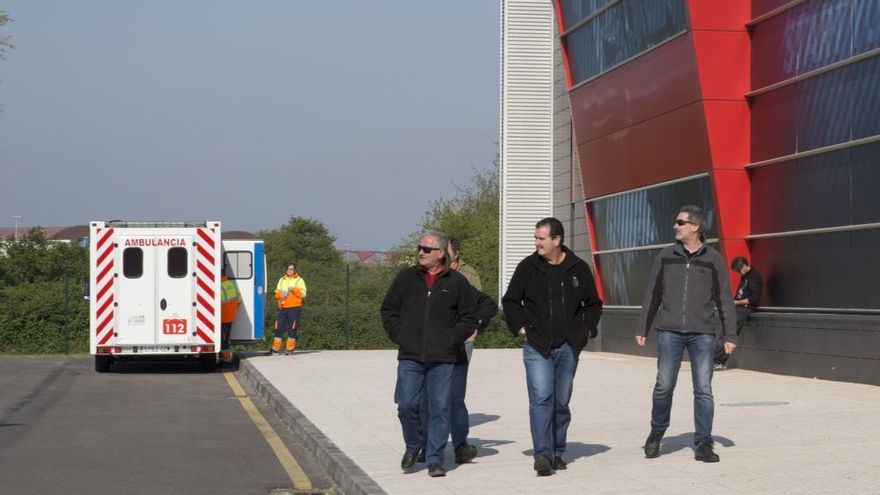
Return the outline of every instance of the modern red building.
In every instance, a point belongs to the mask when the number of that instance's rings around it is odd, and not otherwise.
[[[580,173],[592,261],[606,306],[600,348],[607,351],[641,353],[631,339],[653,259],[663,246],[673,242],[672,222],[682,204],[699,204],[709,213],[709,238],[728,260],[743,255],[765,276],[763,304],[742,337],[734,362],[739,367],[805,376],[880,384],[880,181],[880,0],[553,0],[570,107],[572,163]]]

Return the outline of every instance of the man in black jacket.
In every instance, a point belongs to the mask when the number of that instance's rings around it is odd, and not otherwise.
[[[477,329],[476,302],[475,291],[463,276],[447,267],[446,258],[448,238],[440,232],[431,232],[422,237],[418,246],[419,265],[401,269],[392,283],[382,304],[381,315],[385,329],[392,341],[399,346],[397,380],[395,395],[406,450],[400,465],[404,472],[410,472],[416,462],[421,445],[420,410],[423,394],[427,395],[426,459],[429,477],[445,476],[443,465],[443,453],[449,433],[450,393],[454,365],[464,341]]]
[[[736,336],[740,336],[742,328],[746,323],[754,309],[758,307],[763,290],[763,280],[761,274],[749,264],[746,258],[738,256],[731,261],[730,269],[740,274],[740,280],[734,296],[734,302],[736,314]],[[730,354],[725,353],[723,346],[724,340],[723,335],[716,340],[715,357],[715,371],[722,371],[727,369],[727,364]]]
[[[673,225],[676,243],[661,250],[654,261],[635,337],[638,346],[645,346],[647,333],[654,327],[657,331],[658,370],[652,398],[651,431],[643,448],[647,459],[660,456],[660,442],[669,425],[673,395],[685,347],[689,353],[694,396],[695,460],[705,462],[719,462],[719,456],[713,451],[712,426],[714,415],[714,402],[711,385],[715,336],[715,315],[717,310],[724,332],[724,351],[729,355],[736,346],[734,309],[727,266],[719,253],[705,244],[704,233],[706,229],[705,215],[700,207],[689,205],[681,208]]]
[[[534,468],[539,476],[551,475],[556,470],[566,469],[566,464],[562,457],[565,451],[567,430],[571,419],[569,404],[580,352],[591,338],[596,336],[602,307],[589,266],[564,245],[564,229],[558,219],[550,217],[537,222],[534,236],[536,252],[520,261],[501,301],[509,329],[523,340],[523,356],[526,373],[529,404],[530,427],[534,450]]]

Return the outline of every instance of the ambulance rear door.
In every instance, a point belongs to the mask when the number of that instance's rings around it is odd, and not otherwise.
[[[225,275],[237,284],[242,300],[231,329],[230,341],[237,343],[254,343],[263,339],[264,329],[264,318],[266,291],[266,261],[263,240],[223,240]]]
[[[117,236],[122,270],[119,280],[118,300],[119,328],[112,343],[118,345],[161,346],[152,352],[161,351],[161,347],[185,344],[194,340],[191,335],[194,328],[193,283],[193,237],[191,229],[131,229]]]

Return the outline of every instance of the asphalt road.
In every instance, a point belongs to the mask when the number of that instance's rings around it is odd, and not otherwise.
[[[308,453],[300,450],[295,439],[251,390],[244,390],[281,439],[310,480],[313,488],[296,487],[277,457],[240,402],[222,372],[206,373],[195,363],[140,363],[114,364],[110,373],[95,373],[93,358],[0,357],[0,492],[12,494],[244,494],[335,493],[327,476],[310,462]]]

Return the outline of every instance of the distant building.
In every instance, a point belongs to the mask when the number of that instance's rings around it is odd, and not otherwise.
[[[387,262],[389,257],[387,252],[382,251],[362,250],[354,250],[338,249],[338,251],[343,258],[345,263],[355,263],[366,266],[376,266]]]

